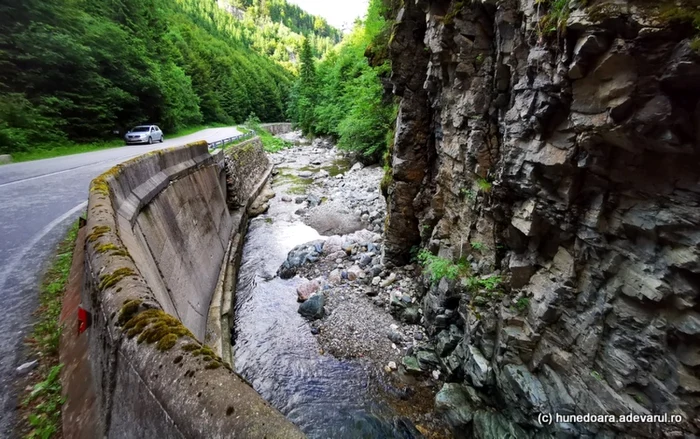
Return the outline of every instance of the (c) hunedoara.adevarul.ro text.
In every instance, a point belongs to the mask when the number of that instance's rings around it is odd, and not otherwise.
[[[550,414],[542,413],[538,415],[538,422],[543,425],[547,425],[565,423],[658,423],[662,424],[679,423],[683,421],[682,416],[678,414],[635,414],[613,415],[608,414],[604,415],[590,414],[557,414],[559,413]]]

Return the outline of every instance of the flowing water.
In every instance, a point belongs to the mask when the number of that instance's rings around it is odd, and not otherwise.
[[[283,280],[276,276],[276,271],[284,261],[289,251],[300,244],[321,238],[315,230],[305,225],[294,212],[299,206],[293,203],[284,203],[279,199],[293,187],[299,187],[280,174],[273,182],[277,197],[273,199],[268,213],[251,221],[244,248],[236,295],[236,314],[233,338],[236,370],[250,381],[258,392],[312,438],[412,438],[420,435],[410,423],[400,418],[384,403],[376,386],[377,380],[371,367],[360,361],[339,360],[329,355],[324,355],[306,320],[299,315],[296,291],[299,279]]]

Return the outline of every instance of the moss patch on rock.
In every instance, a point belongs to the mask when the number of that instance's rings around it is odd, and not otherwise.
[[[90,234],[86,239],[90,242],[94,242],[112,230],[109,226],[94,226]]]
[[[100,276],[100,282],[98,288],[100,291],[104,291],[109,288],[115,285],[120,281],[126,277],[137,275],[132,269],[125,267],[116,270],[111,274]]]
[[[141,300],[131,300],[126,302],[125,302],[119,314],[118,320],[117,322],[119,326],[123,326],[137,314],[140,306],[144,302]]]
[[[130,301],[125,304],[122,311],[124,318],[130,317],[123,326],[123,330],[128,338],[131,339],[138,336],[137,342],[140,344],[144,342],[151,344],[156,344],[156,348],[161,351],[167,351],[173,348],[179,339],[186,336],[194,338],[193,334],[176,318],[159,309],[151,309],[143,311],[139,313],[134,313],[134,307],[138,308],[142,304],[138,301]]]

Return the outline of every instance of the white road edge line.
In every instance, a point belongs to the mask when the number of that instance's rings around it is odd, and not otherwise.
[[[85,201],[70,210],[47,225],[34,236],[29,242],[11,261],[7,266],[7,268],[0,279],[0,285],[2,285],[0,291],[4,291],[9,276],[15,268],[18,263],[23,259],[28,252],[32,249],[49,233],[58,225],[79,211],[86,208],[88,203],[89,202]]]

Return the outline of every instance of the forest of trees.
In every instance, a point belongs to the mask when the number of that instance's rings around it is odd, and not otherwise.
[[[262,14],[259,9],[245,14],[255,14],[255,18],[240,19],[218,5],[215,0],[35,0],[0,0],[0,69],[0,153],[23,151],[40,146],[64,144],[114,138],[114,133],[142,123],[157,123],[167,132],[203,123],[241,123],[253,112],[264,121],[285,120],[288,93],[294,79],[292,65],[282,66],[299,50],[307,34],[317,56],[330,49],[339,38],[336,31],[295,7],[284,7],[284,1],[267,1],[271,13],[284,15],[291,28]],[[244,7],[255,7],[259,2],[244,1]]]
[[[391,22],[385,19],[392,4],[390,0],[370,0],[368,14],[363,22],[357,24],[351,34],[347,35],[340,45],[325,55],[321,62],[315,62],[310,45],[302,48],[301,59],[302,65],[299,77],[292,89],[289,114],[298,126],[307,134],[333,136],[341,148],[360,152],[368,162],[375,162],[380,159],[392,140],[393,128],[396,116],[396,106],[389,93],[384,90],[382,78],[387,78],[391,69],[387,48],[390,35]]]

